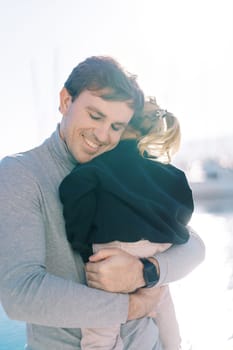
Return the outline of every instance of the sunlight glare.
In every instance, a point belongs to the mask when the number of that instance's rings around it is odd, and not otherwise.
[[[228,233],[226,227],[226,218],[213,216],[209,214],[196,213],[193,217],[191,225],[201,236],[206,246],[206,259],[197,269],[188,276],[179,282],[175,282],[172,286],[172,293],[174,297],[176,307],[185,349],[200,350],[212,349],[210,350],[228,349],[229,344],[224,345],[224,339],[228,339],[231,334],[232,330],[229,325],[233,325],[233,297],[232,290],[227,290],[229,278],[230,269],[226,269],[225,253],[225,249],[228,239]],[[191,348],[188,347],[192,344]]]

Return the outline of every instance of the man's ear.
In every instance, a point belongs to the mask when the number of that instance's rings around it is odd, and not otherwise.
[[[65,115],[69,107],[72,102],[72,98],[65,87],[64,86],[60,92],[60,101],[59,110],[63,116],[64,115]]]

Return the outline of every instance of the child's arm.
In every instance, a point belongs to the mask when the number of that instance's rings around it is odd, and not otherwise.
[[[155,311],[156,316],[155,317],[155,321],[159,329],[160,338],[163,346],[163,350],[177,350],[181,349],[181,338],[180,331],[172,298],[170,291],[168,286],[162,286],[161,289],[161,296],[160,301]]]
[[[80,171],[77,167],[77,171],[74,171],[67,176],[62,182],[59,188],[60,198],[63,204],[63,213],[65,222],[67,238],[73,249],[79,252],[86,263],[89,256],[93,253],[92,249],[92,245],[89,237],[96,210],[96,195],[95,190],[97,182],[94,175],[87,168]]]

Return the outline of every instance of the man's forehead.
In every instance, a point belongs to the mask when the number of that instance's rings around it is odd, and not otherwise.
[[[119,97],[119,95],[116,94],[112,88],[101,88],[103,89],[93,90],[87,90],[94,96],[100,97],[102,100],[110,102],[120,102],[126,105],[133,110],[134,109],[133,106],[132,99],[124,99]],[[118,96],[118,98],[116,97]]]
[[[134,112],[134,110],[129,102],[130,101],[119,100],[104,98],[104,93],[111,91],[108,89],[94,90],[94,91],[85,89],[78,97],[77,100],[77,104],[81,103],[81,106],[90,111],[97,113],[103,117],[110,117],[115,119],[115,121],[124,122],[128,123],[132,116]]]
[[[103,88],[94,90],[87,90],[89,91],[95,96],[101,97],[101,98],[105,96],[112,95],[114,93],[113,89],[109,88],[105,87],[107,88]]]

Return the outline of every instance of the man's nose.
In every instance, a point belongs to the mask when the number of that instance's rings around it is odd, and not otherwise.
[[[103,126],[102,124],[102,126],[96,129],[95,129],[94,133],[97,139],[100,143],[107,143],[109,142],[110,132],[109,127],[107,126]]]

